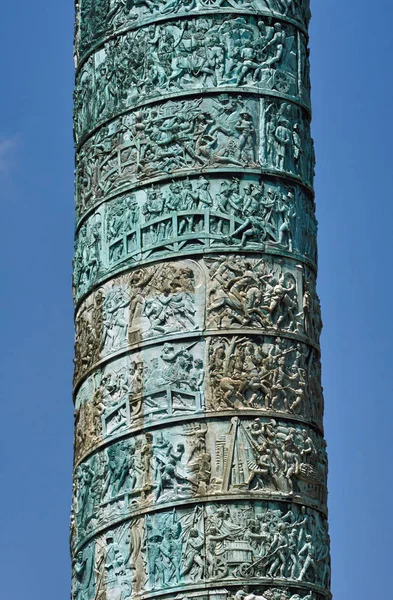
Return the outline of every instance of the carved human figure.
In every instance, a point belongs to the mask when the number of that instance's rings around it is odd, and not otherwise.
[[[89,544],[85,549],[78,552],[73,569],[75,579],[72,592],[72,596],[73,600],[91,600],[94,593],[94,584],[95,580],[94,571],[94,561],[95,559],[94,544]]]
[[[104,318],[103,316],[104,328],[102,346],[107,351],[115,350],[125,343],[128,329],[128,322],[126,316],[126,310],[129,305],[129,297],[126,291],[119,287],[115,287],[106,295],[104,303]]]

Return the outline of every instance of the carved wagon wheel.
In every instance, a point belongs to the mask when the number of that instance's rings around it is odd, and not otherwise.
[[[237,568],[239,576],[243,578],[248,577],[252,577],[254,573],[254,569],[253,566],[248,563],[244,563],[240,565],[239,564],[238,570]]]
[[[214,566],[214,579],[220,579],[226,576],[227,572],[227,566],[226,562],[222,559],[220,558],[216,558]]]
[[[273,87],[274,87],[280,92],[286,93],[289,91],[290,87],[290,82],[286,73],[281,71],[276,71],[274,75],[274,83]]]

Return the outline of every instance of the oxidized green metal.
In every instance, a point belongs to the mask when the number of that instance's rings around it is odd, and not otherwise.
[[[307,28],[310,15],[308,0],[80,0],[76,7],[76,57],[75,120],[76,158],[76,232],[74,274],[76,313],[75,384],[75,466],[71,540],[74,600],[182,599],[203,600],[324,600],[330,597],[330,569],[326,498],[327,459],[324,439],[319,340],[322,322],[316,288],[316,224],[313,194],[314,156],[310,130],[310,95]]]

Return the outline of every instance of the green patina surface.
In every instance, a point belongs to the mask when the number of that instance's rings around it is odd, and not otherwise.
[[[313,191],[314,153],[310,130],[310,94],[307,28],[310,16],[308,0],[80,0],[76,6],[75,62],[76,220],[74,279],[76,336],[75,355],[75,461],[71,540],[73,567],[72,600],[190,599],[203,600],[323,600],[330,598],[330,567],[327,516],[327,459],[324,439],[319,340],[322,324],[316,286],[317,253],[315,208]]]

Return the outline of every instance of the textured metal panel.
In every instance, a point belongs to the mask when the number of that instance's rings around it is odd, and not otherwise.
[[[119,600],[161,598],[169,600],[323,600],[330,597],[330,569],[327,518],[327,459],[324,438],[319,341],[322,324],[316,286],[317,252],[313,188],[314,154],[310,130],[310,95],[307,29],[310,15],[308,0],[80,0],[76,7],[75,61],[76,223],[74,278],[76,336],[75,355],[75,464],[71,541],[74,600]]]

